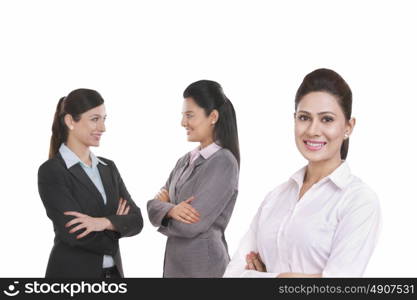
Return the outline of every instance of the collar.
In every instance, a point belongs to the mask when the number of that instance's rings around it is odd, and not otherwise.
[[[61,145],[59,149],[59,153],[60,153],[68,169],[77,164],[81,164],[87,167],[90,167],[80,160],[80,159],[72,150],[63,143]],[[100,163],[104,165],[108,165],[100,159],[95,156],[93,152],[90,151],[90,156],[92,163],[92,167],[95,167]]]
[[[350,182],[351,172],[350,168],[347,162],[343,161],[341,165],[336,168],[331,174],[321,179],[319,182],[322,182],[326,180],[331,180],[335,185],[341,189],[342,189]],[[301,188],[303,184],[304,179],[307,166],[305,166],[299,170],[290,177],[293,181],[295,181],[297,185]]]
[[[293,174],[290,178],[291,179],[299,186],[299,188],[300,190],[303,184],[305,174],[307,166],[305,166],[303,167]]]
[[[348,185],[350,181],[351,175],[351,171],[349,166],[347,162],[343,161],[341,165],[328,176],[329,179],[341,189],[342,189]]]
[[[201,150],[199,146],[190,152],[190,162],[192,162],[196,160],[200,155],[205,159],[207,159],[210,157],[219,150],[223,148],[214,142],[202,149]]]

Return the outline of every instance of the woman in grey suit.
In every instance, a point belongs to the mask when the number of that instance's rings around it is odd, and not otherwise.
[[[240,155],[235,111],[231,102],[225,95],[221,86],[216,81],[202,80],[193,83],[185,89],[184,94],[183,115],[181,125],[186,129],[188,141],[200,143],[199,147],[180,158],[170,175],[165,185],[152,200],[148,201],[147,207],[150,221],[154,226],[159,227],[158,231],[168,237],[166,246],[164,268],[164,277],[221,277],[230,260],[224,232],[233,211],[238,191],[238,182]]]

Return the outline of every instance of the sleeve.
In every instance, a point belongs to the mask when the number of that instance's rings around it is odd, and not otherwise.
[[[206,232],[224,210],[227,205],[236,198],[238,178],[238,167],[236,161],[227,156],[216,156],[209,161],[200,181],[196,187],[196,191],[194,195],[195,199],[191,204],[200,214],[200,221],[196,223],[188,224],[173,219],[169,219],[166,226],[161,226],[158,231],[167,236],[173,236],[187,238],[193,238],[201,233]]]
[[[139,207],[135,203],[132,199],[127,189],[117,168],[115,164],[112,162],[113,167],[115,171],[116,179],[117,185],[118,183],[120,193],[119,197],[127,200],[127,204],[130,208],[128,215],[112,215],[107,217],[111,222],[119,233],[121,237],[126,237],[133,236],[140,233],[143,227],[143,220],[141,212]]]
[[[147,206],[148,216],[150,221],[153,226],[158,227],[163,226],[163,224],[167,224],[167,220],[166,216],[170,209],[174,207],[174,204],[161,201],[154,199],[147,201]],[[176,164],[175,168],[171,172],[165,184],[162,188],[163,188],[169,191],[169,187],[173,176],[177,169],[180,163],[181,159],[179,159]]]
[[[250,225],[249,229],[241,240],[237,250],[233,256],[224,273],[223,277],[262,277],[266,278],[277,277],[280,273],[266,272],[261,272],[253,270],[249,270],[245,269],[246,265],[246,255],[252,251],[258,253],[259,251],[257,244],[257,234],[259,219],[264,203],[268,200],[268,195],[261,205],[253,219]]]
[[[65,224],[75,217],[64,215],[64,211],[75,211],[82,212],[81,208],[73,197],[65,180],[65,175],[59,170],[58,166],[44,164],[39,168],[38,175],[38,187],[39,193],[45,207],[47,215],[53,223],[56,236],[65,243],[73,247],[79,247],[98,254],[115,255],[118,246],[117,239],[113,236],[109,235],[104,232],[92,232],[82,239],[76,239],[76,234],[69,234],[69,228],[65,228]]]
[[[379,204],[377,196],[371,190],[367,188],[352,193],[347,200],[345,205],[341,211],[339,218],[340,220],[333,239],[331,253],[327,263],[322,273],[323,277],[358,277],[362,276],[375,247],[381,224],[381,217]]]

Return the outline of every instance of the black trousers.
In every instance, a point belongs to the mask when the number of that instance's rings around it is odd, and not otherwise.
[[[102,275],[101,277],[104,278],[121,278],[121,277],[117,269],[118,268],[114,266],[110,268],[103,268]]]

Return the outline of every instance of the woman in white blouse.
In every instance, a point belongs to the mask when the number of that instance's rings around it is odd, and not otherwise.
[[[307,75],[298,89],[295,100],[295,140],[298,149],[309,164],[298,171],[266,196],[232,260],[225,271],[224,277],[361,277],[375,247],[380,224],[380,211],[378,198],[368,185],[352,174],[346,161],[349,139],[355,124],[355,119],[351,117],[352,94],[348,85],[340,75],[329,69],[318,69]]]

